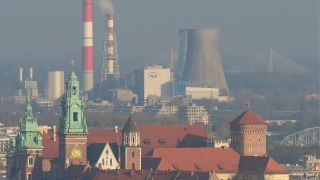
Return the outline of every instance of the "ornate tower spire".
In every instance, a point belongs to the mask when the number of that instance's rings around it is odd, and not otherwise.
[[[60,132],[64,133],[68,133],[81,132],[86,133],[87,129],[86,120],[84,116],[84,102],[82,98],[80,98],[79,93],[79,80],[73,70],[70,75],[66,84],[66,91],[62,101],[62,109],[63,115],[60,122]]]
[[[42,175],[41,169],[37,168],[42,166],[42,160],[43,150],[42,139],[39,133],[38,128],[38,124],[36,119],[33,115],[32,110],[32,106],[28,100],[24,116],[24,118],[20,120],[20,128],[18,136],[15,139],[15,145],[16,143],[15,150],[11,149],[16,152],[10,152],[15,154],[16,167],[18,173],[14,175],[19,179],[32,179],[32,177],[36,177],[41,179]]]
[[[29,101],[27,103],[26,109],[24,114],[24,118],[20,120],[20,129],[19,134],[16,138],[16,148],[18,149],[25,148],[23,149],[32,148],[43,148],[42,143],[42,139],[38,131],[38,124],[36,118],[33,116],[32,107]]]
[[[88,131],[86,123],[86,119],[84,116],[84,100],[80,97],[79,92],[79,79],[72,69],[72,71],[70,74],[66,83],[66,90],[62,100],[62,116],[60,119],[59,139],[60,143],[59,149],[60,159],[60,177],[70,165],[86,165],[87,161],[87,151],[86,153],[87,145],[87,141]]]

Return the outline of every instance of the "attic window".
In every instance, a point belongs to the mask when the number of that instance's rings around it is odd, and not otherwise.
[[[165,139],[161,138],[159,140],[159,144],[165,144]]]
[[[144,144],[150,144],[150,142],[151,144],[150,139],[144,139],[143,143],[144,141]]]

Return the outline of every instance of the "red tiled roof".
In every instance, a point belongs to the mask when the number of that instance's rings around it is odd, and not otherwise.
[[[206,131],[203,125],[198,125],[145,125],[140,125],[142,126],[138,126],[141,136],[141,140],[142,154],[145,155],[155,148],[169,148],[178,147],[180,143],[180,142],[184,141],[185,144],[187,144],[187,139],[183,139],[189,134],[190,134],[198,136],[206,137]]]
[[[89,129],[88,138],[88,144],[95,143],[117,143],[121,144],[122,140],[122,133],[120,129],[118,129],[117,134],[114,129]]]
[[[198,146],[200,142],[194,142],[195,139],[199,140],[200,139],[204,140],[206,136],[205,128],[201,125],[143,125],[139,125],[138,128],[140,132],[140,137],[142,150],[142,154],[145,155],[155,148],[178,147],[181,142],[184,144],[191,146]],[[122,134],[120,128],[117,133],[112,129],[89,129],[88,143],[117,143],[117,140],[121,145],[122,141]],[[195,136],[189,136],[193,134]]]
[[[238,169],[239,158],[240,158],[239,154],[230,148],[155,148],[152,153],[152,157],[160,157],[164,159],[172,165],[175,169],[183,171],[212,171],[224,173],[236,173]],[[156,170],[165,170],[160,167]]]
[[[179,179],[188,180],[209,179],[215,180],[217,179],[214,173],[210,172],[192,172],[170,171],[165,171],[143,170],[122,170],[124,169],[116,170],[101,170],[94,168],[96,169],[87,170],[83,177],[81,179],[105,180],[136,180],[149,179],[164,180]]]
[[[142,158],[142,169],[151,169],[151,168],[155,170],[161,169],[164,170],[168,170],[173,171],[171,170],[176,170],[170,163],[163,158],[157,157],[150,157],[146,156]]]
[[[269,160],[265,170],[266,175],[267,174],[287,174],[286,170],[271,157],[269,157]]]
[[[244,112],[239,116],[232,121],[231,124],[247,125],[250,124],[267,124],[265,120],[261,117],[250,110],[247,110]]]
[[[239,173],[262,174],[287,174],[287,173],[283,167],[275,161],[272,157],[268,156],[258,157],[260,156],[243,156],[240,158],[239,167]]]
[[[41,134],[40,132],[40,134],[42,137],[42,143],[44,147],[43,152],[43,158],[46,159],[51,159],[55,158],[59,156],[59,138],[58,134],[56,134],[56,138],[54,142],[53,133],[48,131],[47,133],[45,132]]]
[[[155,148],[181,147],[192,147],[199,146],[199,140],[204,141],[206,136],[205,128],[201,125],[139,125],[138,128],[140,132],[141,140],[142,154],[145,155]],[[122,133],[119,128],[116,134],[114,129],[89,129],[88,136],[88,144],[99,143],[122,143]],[[44,158],[52,159],[59,156],[59,137],[57,133],[56,137],[56,141],[54,143],[52,132],[50,132],[41,134],[43,139],[44,151]]]

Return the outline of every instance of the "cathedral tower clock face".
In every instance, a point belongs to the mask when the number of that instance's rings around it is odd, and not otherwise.
[[[82,153],[80,148],[74,147],[73,147],[71,151],[71,157],[74,158],[81,158],[82,157]]]

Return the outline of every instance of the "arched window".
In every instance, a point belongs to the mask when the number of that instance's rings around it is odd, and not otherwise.
[[[136,157],[135,156],[135,153],[133,151],[132,153],[132,158]]]
[[[110,158],[110,166],[112,166],[112,158]]]
[[[132,163],[132,169],[135,170],[135,163]]]
[[[132,137],[132,142],[134,145],[135,141],[135,137]]]
[[[102,159],[102,165],[106,164],[105,163],[104,159]]]

